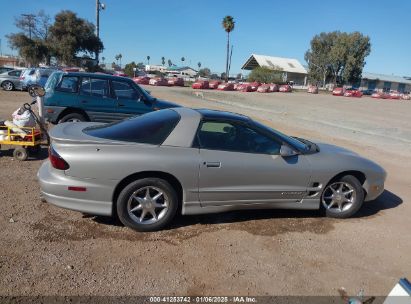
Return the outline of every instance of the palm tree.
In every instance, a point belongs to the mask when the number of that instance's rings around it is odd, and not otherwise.
[[[120,70],[121,68],[121,63],[122,55],[121,52],[118,56],[120,61]]]
[[[105,57],[100,58],[102,59],[102,64],[106,63],[105,62]]]
[[[197,64],[199,69],[201,68],[201,62],[197,62],[199,63]]]
[[[120,57],[118,56],[120,55],[115,55],[116,64],[118,65],[118,61]]]
[[[185,60],[185,58],[183,57],[181,59],[182,65],[182,67]]]
[[[165,64],[165,57],[163,57],[161,58],[162,62],[163,67]]]
[[[145,57],[147,58],[148,64],[149,66],[150,56]]]
[[[169,58],[168,60],[168,66],[171,67],[172,66],[172,62]]]
[[[229,48],[230,38],[230,32],[232,32],[234,30],[235,22],[232,16],[226,16],[223,18],[222,25],[224,29],[227,33],[227,50],[226,63],[226,67],[225,80],[228,81],[229,67],[229,54],[230,46]]]

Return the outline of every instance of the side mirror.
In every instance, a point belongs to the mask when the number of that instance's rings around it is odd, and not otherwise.
[[[282,145],[280,149],[280,155],[283,157],[288,157],[293,156],[298,154],[298,152],[297,152],[291,148],[287,145]]]
[[[45,94],[45,90],[42,86],[38,85],[33,85],[29,87],[28,92],[31,97],[38,97],[36,96],[43,97]]]

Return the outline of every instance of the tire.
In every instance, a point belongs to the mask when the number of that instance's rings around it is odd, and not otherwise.
[[[137,231],[144,232],[159,230],[170,224],[175,216],[179,204],[176,192],[168,182],[162,179],[156,178],[144,178],[131,183],[122,190],[117,201],[117,214],[121,222],[126,226]],[[154,216],[151,212],[155,212],[156,218]],[[161,192],[157,199],[154,198]],[[149,194],[147,197],[147,190],[148,189]]]
[[[11,91],[15,89],[14,84],[10,81],[4,81],[1,86],[2,86],[3,90],[7,91]]]
[[[346,175],[337,180],[331,181],[325,188],[321,196],[321,206],[325,211],[326,217],[339,218],[348,218],[354,215],[361,207],[364,201],[364,191],[361,184],[357,178],[351,175]]]
[[[84,115],[83,115],[79,113],[71,113],[64,115],[58,122],[58,123],[71,122],[82,122],[87,121],[87,120]]]
[[[14,149],[13,153],[13,157],[18,160],[20,161],[24,161],[27,160],[28,156],[28,154],[27,149],[22,147],[17,147],[19,148]]]

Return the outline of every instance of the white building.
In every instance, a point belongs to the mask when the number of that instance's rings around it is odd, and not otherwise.
[[[297,85],[306,85],[308,72],[303,66],[297,59],[289,58],[277,57],[262,55],[252,54],[246,61],[243,65],[241,69],[248,70],[252,70],[257,67],[265,67],[270,68],[274,70],[278,69],[283,72],[283,80],[286,81],[292,82]]]

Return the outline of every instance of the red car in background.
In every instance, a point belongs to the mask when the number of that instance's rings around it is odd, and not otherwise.
[[[250,84],[248,83],[244,83],[237,86],[237,91],[246,92],[252,92],[252,89]]]
[[[372,94],[371,97],[373,98],[388,99],[390,98],[389,94],[382,92],[376,92]]]
[[[344,95],[346,97],[362,97],[363,95],[363,94],[359,89],[349,88],[345,90]]]
[[[176,77],[168,79],[168,85],[171,86],[182,86],[183,88],[184,84],[184,79],[180,77]]]
[[[257,81],[255,82],[250,83],[251,89],[253,92],[257,91],[258,87],[262,84],[261,83]]]
[[[345,90],[343,87],[337,87],[333,89],[332,94],[332,95],[337,96],[344,96]]]
[[[268,84],[262,84],[257,88],[257,92],[262,93],[267,93],[271,92],[270,89],[270,85]]]
[[[319,92],[318,87],[314,85],[312,85],[308,87],[307,92],[313,94],[318,94]]]
[[[150,79],[149,84],[155,86],[168,86],[168,81],[166,79],[159,77],[155,78]]]
[[[278,92],[279,90],[279,85],[275,84],[270,84],[269,87],[270,92]]]
[[[192,87],[194,89],[208,89],[209,87],[209,82],[207,81],[198,81],[194,83],[193,82]]]
[[[397,91],[390,91],[389,96],[390,99],[400,99],[401,97],[401,93],[400,93]]]
[[[141,76],[133,78],[133,81],[138,84],[148,85],[150,80],[150,77],[144,76]]]
[[[279,92],[292,92],[292,89],[290,85],[286,84],[287,85],[281,85],[279,89]]]
[[[217,80],[216,80],[209,82],[209,88],[212,89],[217,89],[218,87],[222,82]]]
[[[222,84],[218,85],[217,90],[228,91],[233,91],[234,89],[234,84],[232,83],[220,83]]]

